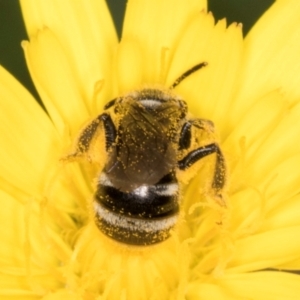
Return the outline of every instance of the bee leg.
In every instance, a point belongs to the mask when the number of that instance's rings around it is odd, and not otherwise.
[[[115,141],[117,133],[115,126],[110,116],[110,115],[105,113],[105,114],[100,115],[101,119],[103,123],[105,134],[106,148],[107,152],[109,149]]]
[[[216,143],[211,143],[213,144],[206,145],[190,152],[182,159],[178,162],[178,166],[180,170],[185,170],[192,166],[195,163],[201,159],[211,154],[216,153],[216,162],[214,176],[212,184],[212,188],[215,190],[217,195],[220,195],[220,193],[224,187],[226,182],[226,169],[225,160],[223,155],[219,147]]]
[[[178,150],[188,149],[190,147],[192,135],[191,130],[192,123],[190,122],[185,122],[181,130],[179,141],[179,146]]]
[[[109,114],[105,113],[100,115],[95,119],[87,126],[83,130],[79,136],[76,143],[76,148],[74,152],[70,154],[67,158],[75,158],[83,155],[87,153],[89,149],[90,145],[98,130],[101,129],[102,124],[105,132],[106,150],[108,150],[114,142],[116,137],[116,129],[113,123]]]
[[[190,147],[192,138],[192,126],[193,126],[210,134],[214,134],[214,124],[210,120],[200,119],[194,119],[187,121],[182,127],[180,135],[179,144],[179,150],[187,149]]]

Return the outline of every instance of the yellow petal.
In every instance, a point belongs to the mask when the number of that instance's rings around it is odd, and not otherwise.
[[[300,164],[300,155],[296,155],[287,160],[272,170],[266,180],[262,182],[260,189],[249,184],[247,188],[232,194],[230,198],[232,221],[231,220],[232,231],[237,235],[249,234],[259,230],[260,232],[290,226],[296,226],[300,224],[300,220],[297,215],[298,196],[300,188],[299,185],[299,173],[296,171],[291,171],[296,166]]]
[[[0,129],[1,133],[0,138],[0,152],[1,162],[0,175],[3,181],[0,184],[6,189],[6,182],[13,186],[17,186],[17,190],[21,190],[25,191],[30,195],[40,192],[42,187],[46,183],[47,174],[50,174],[53,167],[58,161],[61,149],[57,134],[47,115],[32,97],[19,82],[4,69],[0,67],[0,84],[1,104],[0,117],[1,121]]]
[[[300,76],[299,70],[300,66],[299,54],[300,50],[300,28],[299,24],[300,6],[300,2],[296,0],[288,1],[276,1],[273,5],[260,19],[255,25],[246,38],[244,62],[243,70],[240,75],[240,89],[237,98],[239,104],[234,110],[233,114],[246,111],[251,103],[250,99],[257,99],[262,95],[267,93],[275,89],[281,88],[286,94],[287,99],[292,102],[298,101],[300,94],[299,86]]]
[[[82,284],[85,285],[87,290],[102,291],[104,298],[111,299],[121,299],[122,295],[126,295],[128,299],[160,299],[158,298],[167,299],[171,291],[177,292],[178,285],[178,281],[186,279],[183,271],[187,269],[188,252],[184,252],[180,253],[179,244],[172,238],[162,244],[146,247],[136,247],[117,243],[102,235],[92,221],[83,229],[82,233],[76,243],[75,248],[76,259],[80,264],[80,272],[85,275],[82,279]]]
[[[235,245],[235,251],[233,259],[230,262],[227,271],[232,273],[241,272],[246,272],[273,267],[293,260],[299,256],[300,240],[295,238],[299,232],[300,228],[300,224],[296,226],[294,226],[283,228],[270,230],[265,232],[256,234],[237,241]]]
[[[95,0],[87,1],[70,1],[48,0],[44,1],[26,0],[21,0],[22,11],[29,37],[35,36],[38,31],[47,27],[54,35],[68,59],[74,73],[73,75],[77,80],[78,89],[80,90],[83,101],[87,102],[89,107],[92,107],[94,87],[99,80],[103,80],[108,81],[112,71],[111,66],[113,56],[112,53],[116,50],[117,42],[117,36],[105,1],[99,1]],[[110,89],[106,90],[107,86],[104,86],[105,91],[104,96],[110,98],[111,94]],[[44,57],[53,63],[55,59],[51,57],[51,51]],[[58,73],[63,70],[59,68],[55,71]],[[48,70],[43,70],[46,74]]]
[[[289,270],[299,272],[300,266],[300,259],[298,256],[296,259],[285,263],[281,265],[278,265],[276,269],[281,270]]]
[[[283,162],[274,167],[264,179],[261,179],[261,183],[257,184],[263,192],[267,200],[265,201],[264,206],[265,211],[269,211],[280,206],[284,206],[289,199],[299,193],[300,189],[299,185],[300,171],[294,166],[298,166],[300,163],[300,155],[298,154],[287,159]]]
[[[140,43],[135,39],[133,38],[123,38],[118,48],[117,61],[117,72],[116,70],[118,84],[119,96],[127,92],[129,88],[135,88],[139,87],[142,83],[143,66],[143,62],[146,58],[143,54]]]
[[[235,87],[236,80],[239,75],[242,55],[242,36],[241,27],[236,24],[232,24],[226,30],[226,21],[222,20],[214,26],[214,20],[211,14],[202,13],[193,17],[187,25],[177,42],[175,51],[170,64],[167,81],[168,86],[172,84],[179,76],[192,67],[202,62],[207,62],[207,66],[186,78],[175,90],[187,101],[190,110],[195,116],[207,119],[213,120],[216,126],[221,132],[222,137],[232,130],[232,126],[226,117],[229,109],[234,105],[233,100],[233,96],[236,86]]]
[[[224,278],[217,280],[216,283],[220,285],[227,293],[232,295],[233,299],[244,299],[267,300],[298,299],[300,292],[300,279],[299,275],[297,275],[281,272],[274,272],[267,271],[263,272],[258,272],[245,274],[241,274],[229,276],[225,276]]]
[[[247,236],[256,232],[261,224],[263,213],[263,208],[262,197],[255,189],[251,188],[244,189],[238,192],[234,193],[230,196],[231,212],[232,219],[230,223],[230,227],[231,233],[233,238],[241,238]]]
[[[300,128],[298,125],[300,116],[300,105],[299,103],[289,110],[282,119],[262,142],[257,148],[257,150],[250,156],[249,156],[245,165],[245,169],[247,169],[247,177],[251,182],[255,182],[257,183],[263,181],[269,174],[272,169],[290,157],[299,153],[300,149],[300,140],[299,142]]]
[[[144,1],[134,0],[129,2],[127,6],[123,30],[122,39],[136,40],[142,47],[143,65],[143,83],[153,84],[160,82],[162,69],[162,57],[163,53],[166,48],[173,52],[176,43],[190,19],[199,14],[202,10],[206,9],[206,0],[199,1],[195,0],[190,0],[188,4],[180,0],[172,1],[171,0],[161,1],[157,0],[153,1]],[[128,70],[130,70],[131,61],[128,61]],[[137,88],[135,86],[128,86],[127,89]]]
[[[23,289],[17,287],[15,288],[10,288],[12,289],[6,288],[0,290],[0,295],[2,300],[11,300],[12,298],[26,300],[33,300],[38,299],[36,298],[41,296],[37,294],[37,293]],[[5,278],[7,277],[6,275]]]
[[[36,37],[31,37],[30,43],[24,41],[23,45],[28,66],[32,77],[50,115],[61,134],[68,130],[72,133],[77,132],[84,121],[88,120],[88,108],[86,104],[83,100],[82,92],[79,88],[78,81],[74,75],[76,71],[54,34],[48,29],[44,29],[38,33]]]
[[[216,284],[211,283],[195,282],[194,283],[190,283],[188,289],[186,297],[186,299],[191,300],[206,300],[210,299],[217,300],[239,300],[232,295],[233,294],[228,293],[225,289],[221,287]]]
[[[287,103],[283,99],[282,94],[277,91],[274,91],[260,98],[245,114],[240,116],[240,121],[236,122],[234,127],[230,134],[222,144],[222,149],[226,154],[230,167],[232,183],[233,181],[235,186],[241,177],[240,173],[236,176],[235,172],[245,172],[242,170],[238,169],[237,163],[243,163],[240,161],[247,161],[251,155],[256,156],[258,155],[257,150],[258,146],[262,143],[267,136],[273,131],[277,124],[281,122],[287,110]],[[242,140],[244,144],[244,150],[241,146]],[[240,167],[244,168],[244,165]]]
[[[43,215],[41,213],[38,204],[31,199],[27,204],[22,204],[12,196],[0,190],[0,195],[2,207],[0,214],[0,225],[2,229],[0,232],[1,245],[0,250],[0,266],[1,270],[0,281],[0,295],[2,300],[2,295],[17,295],[22,296],[36,295],[59,286],[59,279],[53,275],[53,268],[57,262],[57,258],[56,254],[47,242],[47,237],[51,230],[52,222],[46,224],[42,220]]]
[[[43,296],[43,300],[62,300],[60,299],[69,300],[84,300],[84,296],[83,298],[79,293],[69,291],[65,289],[60,289],[55,292],[52,292],[48,294],[44,297]]]
[[[264,231],[271,230],[275,228],[280,228],[292,226],[296,226],[300,224],[299,212],[300,210],[300,195],[298,194],[293,197],[289,199],[282,196],[283,200],[280,205],[276,207],[266,215],[263,225],[260,229],[260,231]],[[299,176],[296,184],[299,186]],[[282,195],[285,195],[284,190]],[[285,186],[288,186],[287,182]]]

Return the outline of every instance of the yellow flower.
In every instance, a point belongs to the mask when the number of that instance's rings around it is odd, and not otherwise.
[[[48,113],[42,110],[27,91],[2,68],[0,72],[1,125],[0,138],[1,175],[0,186],[1,201],[0,222],[1,258],[0,299],[265,299],[298,299],[300,292],[300,277],[294,273],[300,269],[300,197],[299,192],[300,166],[300,103],[299,72],[300,28],[299,24],[300,4],[298,0],[278,0],[257,23],[243,42],[240,25],[232,24],[227,28],[224,19],[215,25],[213,16],[205,11],[206,1],[155,0],[151,1],[130,0],[127,7],[122,39],[119,43],[104,1],[50,1],[22,0],[22,9],[30,41],[22,43],[29,70]],[[60,159],[67,153],[82,124],[99,114],[106,102],[131,90],[147,85],[158,85],[169,87],[180,74],[202,61],[209,65],[185,79],[175,90],[185,100],[194,116],[213,120],[220,135],[221,146],[226,157],[229,170],[229,181],[227,189],[228,208],[220,208],[206,197],[202,183],[212,176],[211,171],[204,168],[184,190],[182,204],[183,216],[170,239],[154,246],[138,247],[122,245],[108,239],[95,227],[90,203],[95,189],[92,182],[95,171],[92,165],[81,163],[62,164]]]

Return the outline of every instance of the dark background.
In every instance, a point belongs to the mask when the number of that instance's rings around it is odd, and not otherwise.
[[[29,76],[20,44],[21,41],[27,38],[22,18],[18,0],[0,0],[0,64],[4,66],[9,71],[30,90],[33,95],[38,99],[37,94]],[[243,29],[245,36],[253,24],[274,1],[275,0],[209,0],[209,10],[212,11],[216,20],[226,17],[229,23],[234,22],[234,21],[243,23]],[[127,0],[106,0],[114,17],[119,36],[120,36],[126,1]],[[80,0],[83,1],[90,1],[88,0]],[[60,0],[64,1],[68,0]],[[152,0],[144,0],[148,1]]]

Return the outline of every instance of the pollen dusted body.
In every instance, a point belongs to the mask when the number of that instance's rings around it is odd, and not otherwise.
[[[212,154],[216,154],[216,163],[211,188],[216,195],[222,197],[222,190],[225,184],[226,171],[224,159],[218,145],[215,141],[203,146],[199,140],[203,133],[211,134],[214,129],[211,121],[189,118],[186,102],[173,93],[173,89],[186,77],[207,64],[203,63],[192,68],[179,77],[169,89],[141,89],[110,101],[104,108],[104,112],[95,119],[83,129],[77,140],[75,152],[71,154],[66,158],[93,157],[93,153],[101,143],[96,143],[100,136],[104,137],[107,160],[97,179],[97,187],[94,197],[94,207],[96,224],[103,233],[116,240],[124,243],[138,245],[148,245],[160,242],[168,238],[171,230],[177,222],[179,211],[179,185],[176,174],[178,170],[187,170],[202,158]]]

